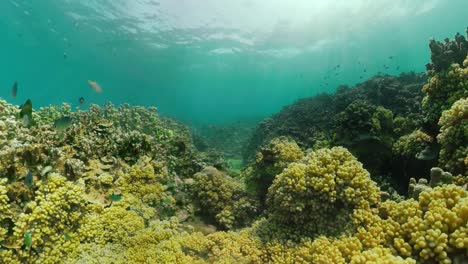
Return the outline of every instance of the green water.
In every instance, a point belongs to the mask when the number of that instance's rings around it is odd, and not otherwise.
[[[69,102],[76,106],[81,95],[90,103],[103,104],[110,101],[116,104],[156,105],[163,114],[191,123],[221,123],[244,119],[259,119],[275,112],[299,98],[323,92],[333,92],[339,84],[353,85],[381,71],[390,75],[405,71],[424,71],[424,66],[429,60],[427,41],[431,36],[441,40],[449,33],[463,30],[467,25],[466,12],[468,5],[467,0],[379,1],[320,1],[252,0],[235,1],[113,0],[43,0],[39,1],[1,0],[0,5],[0,34],[2,42],[0,52],[0,96],[19,105],[30,97],[35,108],[45,105]],[[104,89],[103,94],[96,94],[87,86],[87,80],[96,80]],[[10,98],[10,88],[16,80],[19,84],[18,97]]]

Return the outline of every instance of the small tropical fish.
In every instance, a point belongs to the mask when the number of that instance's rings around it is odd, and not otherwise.
[[[53,125],[56,130],[60,132],[65,130],[69,128],[72,124],[72,118],[69,116],[64,116],[60,118],[59,118],[54,121],[54,125]]]
[[[80,106],[81,106],[85,104],[85,100],[82,96],[81,98],[80,96],[79,101]]]
[[[20,119],[22,119],[24,125],[28,126],[31,124],[32,120],[32,103],[30,99],[28,99],[25,103],[20,106],[20,110],[21,108],[19,115]]]
[[[14,99],[16,97],[18,89],[18,85],[17,81],[15,81],[12,87],[11,91],[11,95]]]
[[[121,200],[122,199],[122,195],[120,194],[111,193],[113,194],[109,195],[109,197],[112,202],[116,202]]]
[[[101,86],[95,81],[88,80],[88,83],[91,88],[97,93],[102,93],[103,91]]]
[[[31,172],[30,168],[25,176],[24,182],[27,187],[30,188],[33,184],[33,179],[32,170]]]
[[[28,230],[24,235],[24,243],[25,247],[29,249],[30,247],[31,249],[32,243],[32,236],[30,232]]]
[[[71,236],[67,233],[65,233],[64,236],[66,240],[71,240]]]

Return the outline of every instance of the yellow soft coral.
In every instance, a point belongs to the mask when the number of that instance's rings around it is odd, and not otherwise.
[[[7,189],[6,187],[7,179],[0,179],[0,222],[7,218],[10,214],[10,210],[9,199],[7,195]],[[0,227],[0,244],[5,238],[6,233],[7,235],[7,230],[1,226]]]
[[[416,264],[416,260],[409,258],[403,259],[402,257],[393,255],[390,249],[380,247],[376,247],[369,250],[363,252],[358,255],[354,255],[350,263],[353,264]]]
[[[468,164],[465,162],[468,158],[468,133],[468,97],[455,102],[450,109],[443,112],[439,122],[441,133],[436,137],[441,146],[440,156],[439,161],[443,167],[453,173],[460,173],[464,174],[468,173]]]
[[[117,188],[121,190],[123,194],[131,194],[139,198],[144,202],[148,204],[153,204],[161,200],[166,197],[164,192],[167,187],[158,182],[168,175],[167,168],[160,163],[153,163],[143,157],[138,163],[130,167],[126,166],[123,171],[119,174],[115,184]]]
[[[105,209],[101,212],[97,212],[86,215],[84,222],[79,231],[79,233],[83,241],[92,241],[98,244],[102,244],[103,245],[109,242],[116,241],[120,241],[130,236],[134,235],[139,230],[144,228],[144,219],[135,212],[127,209],[118,204],[115,204],[110,207]]]
[[[1,252],[2,262],[7,263],[18,261],[25,262],[29,262],[34,261],[40,263],[56,263],[61,261],[62,257],[73,250],[79,242],[79,238],[76,234],[77,227],[83,221],[84,205],[84,201],[83,197],[84,189],[84,184],[80,183],[76,184],[68,181],[63,177],[57,174],[50,174],[46,183],[38,182],[39,189],[35,192],[35,199],[27,204],[24,212],[14,219],[15,224],[12,235],[6,239],[11,248],[19,248],[23,245],[24,237],[26,233],[30,234],[32,241],[31,250],[25,249],[14,250],[12,253],[5,252]]]
[[[416,154],[420,153],[422,151],[434,141],[432,137],[420,130],[415,130],[410,134],[400,137],[393,145],[393,152],[406,157],[414,158]]]
[[[269,190],[267,200],[272,219],[281,223],[295,225],[315,233],[340,230],[346,223],[346,219],[351,215],[353,210],[360,208],[365,209],[380,203],[380,193],[376,183],[371,180],[369,174],[349,151],[341,147],[335,147],[331,149],[322,149],[311,153],[306,159],[306,163],[293,163],[280,174],[276,178]]]

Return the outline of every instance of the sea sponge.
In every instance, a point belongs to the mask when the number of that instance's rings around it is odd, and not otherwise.
[[[366,209],[376,205],[380,202],[380,192],[375,182],[371,180],[369,174],[349,151],[341,147],[335,147],[331,149],[321,149],[311,153],[306,157],[304,163],[292,163],[280,174],[276,177],[268,192],[267,203],[271,219],[275,222],[298,227],[309,234],[323,234],[341,232],[346,225],[349,217],[355,209],[361,208]]]
[[[468,98],[464,98],[455,102],[450,109],[443,112],[438,124],[441,126],[440,133],[437,138],[441,146],[439,161],[440,165],[445,169],[455,174],[468,174],[468,164],[464,162],[468,159]]]

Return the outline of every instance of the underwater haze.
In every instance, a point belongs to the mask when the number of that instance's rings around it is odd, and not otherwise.
[[[114,104],[129,103],[133,105],[157,106],[161,113],[191,123],[213,124],[248,119],[262,119],[300,98],[324,92],[333,93],[340,84],[352,85],[365,80],[380,72],[394,75],[410,71],[422,72],[426,63],[430,61],[427,45],[430,36],[441,40],[450,32],[456,32],[466,27],[468,4],[467,0],[385,0],[373,1],[357,0],[347,1],[303,0],[292,1],[280,0],[205,1],[187,0],[174,1],[168,0],[46,0],[40,1],[18,0],[2,0],[0,4],[0,33],[2,40],[0,72],[0,97],[19,105],[30,97],[35,108],[65,102],[77,106],[79,97],[84,97],[87,103],[103,104],[111,100]],[[88,85],[87,80],[96,80],[105,91],[97,95]],[[11,86],[18,81],[18,97],[10,98]]]
[[[196,264],[211,263],[257,264],[264,263],[360,264],[383,263],[410,264],[468,264],[468,0],[70,0],[0,0],[0,263],[79,264],[86,263],[113,264],[141,263]]]

